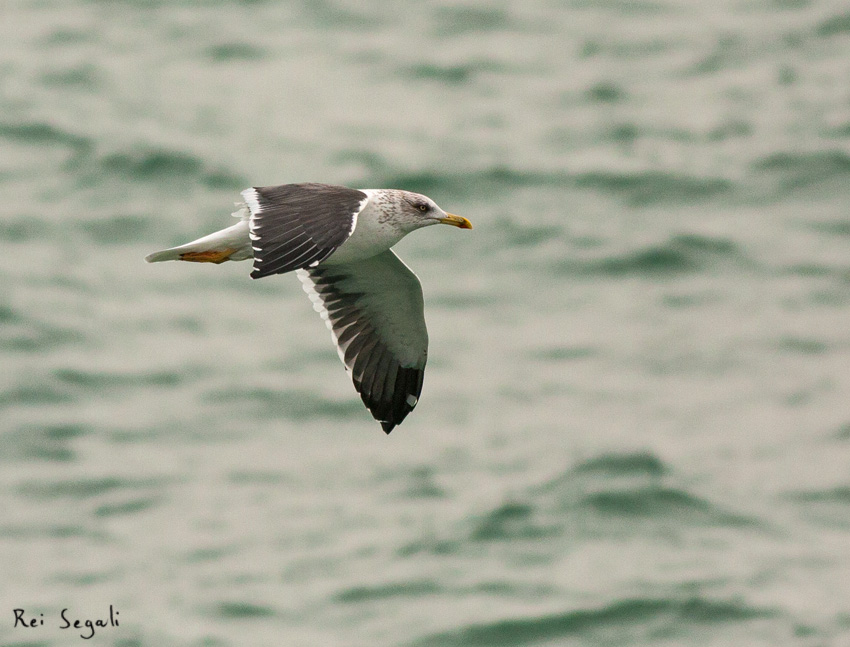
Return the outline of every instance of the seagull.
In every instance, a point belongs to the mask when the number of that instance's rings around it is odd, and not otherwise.
[[[236,203],[238,223],[183,245],[147,255],[147,263],[174,260],[215,263],[253,259],[252,279],[295,271],[316,310],[327,325],[340,358],[364,404],[388,435],[417,405],[422,389],[428,344],[422,289],[418,278],[390,248],[415,229],[442,223],[464,229],[473,229],[469,219],[443,211],[432,199],[417,193],[392,189],[357,189],[318,183],[302,183],[249,188],[241,192],[244,202]]]

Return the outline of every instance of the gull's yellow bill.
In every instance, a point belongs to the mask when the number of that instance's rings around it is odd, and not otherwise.
[[[473,229],[472,225],[470,221],[464,217],[449,213],[447,213],[445,218],[441,218],[439,221],[444,224],[455,226],[462,229]]]

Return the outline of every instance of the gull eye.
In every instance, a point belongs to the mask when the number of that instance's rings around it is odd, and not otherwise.
[[[421,203],[418,205],[418,209],[422,212],[426,212],[429,210],[429,206],[425,203]]]

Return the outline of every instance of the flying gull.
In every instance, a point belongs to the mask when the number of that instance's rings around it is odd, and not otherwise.
[[[440,223],[471,230],[472,226],[468,219],[445,212],[427,196],[402,190],[374,189],[359,190],[324,184],[310,183],[251,188],[241,191],[244,201],[233,215],[240,219],[237,224],[189,243],[146,256],[148,262],[175,260],[216,263],[253,259],[252,279],[294,271],[330,331],[339,356],[366,406],[388,435],[415,408],[421,392],[428,345],[422,290],[417,276],[389,249],[411,231]]]

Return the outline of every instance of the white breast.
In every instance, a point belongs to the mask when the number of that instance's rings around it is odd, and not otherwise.
[[[390,248],[403,238],[406,232],[395,226],[382,210],[376,206],[373,196],[376,190],[362,190],[370,198],[362,210],[357,214],[353,234],[322,264],[340,264],[369,258]]]

